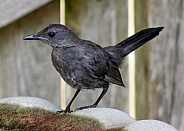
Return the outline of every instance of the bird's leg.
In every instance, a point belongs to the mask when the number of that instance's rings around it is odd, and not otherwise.
[[[80,110],[88,108],[96,108],[98,104],[103,97],[106,93],[108,89],[108,87],[104,87],[100,95],[94,104],[88,106],[80,107],[74,110],[77,111],[75,110]]]
[[[73,97],[67,106],[65,110],[59,111],[56,112],[58,113],[71,113],[72,111],[71,112],[70,107],[76,97],[79,93],[81,89],[77,89],[77,90],[74,95]]]

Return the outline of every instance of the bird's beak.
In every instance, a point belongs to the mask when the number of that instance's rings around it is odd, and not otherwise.
[[[25,40],[42,40],[46,38],[42,37],[41,37],[36,34],[32,34],[27,36],[26,36],[22,39]]]

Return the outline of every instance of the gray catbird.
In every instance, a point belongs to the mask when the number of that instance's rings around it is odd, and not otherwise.
[[[63,25],[59,24],[51,24],[36,34],[29,35],[23,38],[26,40],[40,40],[49,45],[53,48],[51,55],[53,64],[56,69],[60,74],[63,79],[72,87],[78,89],[70,102],[67,106],[65,110],[62,111],[65,113],[71,113],[70,107],[72,103],[82,88],[83,89],[88,89],[103,88],[103,90],[99,97],[93,105],[77,108],[77,110],[88,108],[93,108],[97,106],[100,101],[107,91],[110,83],[122,86],[125,86],[122,80],[121,75],[118,68],[120,67],[125,56],[129,55],[128,54],[144,44],[158,35],[163,28],[163,27],[152,28],[148,28],[140,31],[124,40],[114,46],[110,46],[103,48],[99,45],[91,41],[82,39],[76,36],[70,29]]]

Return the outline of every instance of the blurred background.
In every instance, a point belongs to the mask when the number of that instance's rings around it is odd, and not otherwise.
[[[16,96],[31,96],[43,98],[63,108],[70,100],[73,96],[75,89],[70,88],[61,80],[59,75],[51,63],[51,55],[52,48],[39,41],[23,41],[23,37],[29,34],[35,33],[39,31],[49,24],[54,23],[63,23],[82,38],[91,40],[103,46],[114,45],[126,38],[133,33],[145,28],[161,26],[165,27],[158,37],[154,39],[147,44],[135,51],[132,58],[127,58],[121,70],[126,89],[112,84],[109,90],[100,103],[98,107],[105,107],[118,109],[130,114],[133,117],[137,119],[154,119],[161,120],[172,125],[181,131],[184,131],[184,52],[184,35],[182,35],[184,30],[184,0],[137,0],[133,3],[128,3],[132,0],[52,0],[12,0],[0,0],[0,98]],[[72,109],[82,106],[94,103],[101,92],[101,88],[93,91],[83,90],[73,103]]]

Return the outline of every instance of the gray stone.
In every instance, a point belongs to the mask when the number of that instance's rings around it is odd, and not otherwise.
[[[96,119],[101,123],[103,124],[104,128],[108,129],[113,128],[119,128],[124,127],[128,124],[132,122],[133,122],[137,121],[135,120],[127,114],[121,111],[115,109],[107,108],[93,108],[89,109],[86,109],[78,111],[75,112],[76,115],[80,115],[85,116]]]
[[[0,103],[11,104],[15,104],[26,107],[31,107],[43,109],[48,110],[53,112],[60,111],[62,110],[60,108],[56,106],[52,103],[43,99],[35,97],[28,97],[20,96],[18,97],[12,97],[0,99]]]
[[[127,125],[125,128],[127,131],[177,131],[177,129],[176,129],[172,126],[164,122],[156,120],[139,120],[141,121],[136,121]]]
[[[89,108],[91,109],[86,109],[78,111],[71,113],[71,115],[86,117],[91,118],[98,121],[102,125],[104,129],[110,129],[114,128],[120,130],[124,129],[127,131],[177,131],[177,129],[176,129],[170,125],[161,121],[155,120],[143,120],[137,121],[131,117],[127,114],[121,111],[115,109],[107,108]],[[27,107],[38,108],[54,112],[59,111],[61,111],[61,109],[50,102],[40,98],[34,97],[10,97],[8,98],[0,99],[0,103],[16,105],[21,105],[19,106]],[[88,121],[88,119],[85,119],[85,121]],[[63,116],[62,114],[61,117]]]

